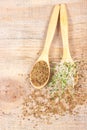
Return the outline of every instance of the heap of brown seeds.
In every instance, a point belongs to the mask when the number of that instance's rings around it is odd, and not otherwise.
[[[78,73],[79,79],[78,83],[73,89],[73,94],[70,90],[66,89],[66,90],[62,96],[60,100],[59,99],[57,95],[56,96],[56,92],[54,98],[52,98],[49,94],[49,87],[46,87],[42,89],[38,90],[30,86],[29,86],[31,90],[30,92],[24,100],[22,110],[22,114],[24,118],[31,118],[29,117],[33,116],[37,118],[45,118],[49,116],[49,117],[53,115],[62,115],[66,113],[66,112],[71,113],[73,113],[75,108],[79,105],[84,105],[82,104],[86,103],[87,99],[87,61],[83,60],[79,61],[77,61],[78,69]]]
[[[37,62],[33,68],[33,70],[31,72],[31,79],[32,83],[36,86],[40,86],[44,84],[47,80],[49,76],[49,69],[47,63],[44,61],[40,61],[38,62]]]

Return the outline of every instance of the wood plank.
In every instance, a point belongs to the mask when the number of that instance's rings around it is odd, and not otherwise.
[[[73,3],[83,1],[81,0],[80,1],[78,0],[72,0],[74,1],[70,0],[54,0],[56,1],[52,0],[43,0],[45,1],[40,0],[36,1],[38,0],[24,0],[26,1],[22,0],[2,0],[4,1],[0,1],[0,6],[3,7],[1,6],[7,7],[7,4],[9,8],[9,6],[13,7],[11,6],[15,7],[19,6],[17,7],[30,7],[35,6],[33,7],[38,6],[48,5],[46,6],[51,5],[52,5],[60,3]],[[86,0],[83,0],[84,1],[82,2],[86,2]]]
[[[2,7],[0,9],[0,39],[4,39],[8,38],[8,39],[12,38],[15,39],[26,38],[43,39],[47,29],[46,30],[48,23],[49,19],[53,6],[43,6],[41,7],[32,7],[28,8],[22,7],[24,8],[14,7],[8,7],[10,8]],[[87,16],[86,6],[85,4],[79,5],[81,4],[75,3],[73,4],[68,4],[67,6],[69,13],[69,21],[70,31],[69,29],[70,36],[74,35],[73,39],[79,38],[81,39],[83,35],[85,37],[82,39],[86,38],[86,34],[87,28],[86,23],[87,19],[86,14]],[[79,8],[81,8],[81,12],[80,10]],[[73,24],[73,28],[72,30],[72,26]]]
[[[16,90],[16,86],[20,86],[26,91],[30,91],[29,88],[29,83],[25,82],[26,75],[30,72],[32,66],[40,54],[43,48],[46,35],[47,28],[50,16],[54,5],[60,3],[67,3],[68,16],[69,20],[69,39],[71,55],[72,55],[73,59],[87,59],[87,0],[43,0],[45,1],[39,0],[1,0],[0,3],[0,90],[4,87],[6,87],[5,82],[11,86],[12,87],[9,93],[19,93],[20,98],[21,96],[21,89]],[[35,128],[33,127],[36,122],[34,122],[35,119],[31,121],[26,120],[22,120],[21,115],[21,100],[17,100],[16,105],[14,102],[10,102],[8,101],[3,103],[2,99],[8,100],[4,93],[4,97],[0,95],[0,130],[43,130],[48,130],[46,129],[53,130],[67,130],[78,130],[76,129],[82,130],[86,130],[87,128],[87,103],[85,104],[79,108],[79,114],[73,115],[58,116],[56,122],[53,118],[52,120],[52,124],[47,124],[47,122],[43,123],[42,124],[39,120],[38,122],[38,126]],[[50,53],[49,55],[50,61],[60,61],[60,60],[62,56],[62,42],[60,28],[58,24],[58,26],[50,49]],[[26,92],[22,94],[24,95],[22,96],[26,96]],[[17,108],[17,104],[18,106],[20,108]],[[13,97],[10,98],[13,99]]]

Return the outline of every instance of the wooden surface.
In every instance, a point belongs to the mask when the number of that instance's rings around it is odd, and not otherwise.
[[[34,130],[36,129],[32,127],[33,122],[23,121],[19,118],[17,116],[18,111],[15,108],[15,106],[20,105],[22,97],[26,94],[25,89],[29,89],[28,88],[23,78],[24,77],[18,76],[22,74],[24,74],[25,75],[29,73],[32,66],[35,61],[38,57],[37,53],[41,52],[42,48],[43,48],[49,19],[53,8],[53,5],[60,3],[67,3],[68,16],[69,22],[69,37],[70,49],[72,57],[78,59],[83,58],[87,58],[87,0],[37,0],[1,0],[0,3],[0,90],[7,86],[7,84],[10,84],[9,94],[1,93],[0,91],[0,130]],[[53,130],[78,130],[76,129],[82,130],[86,130],[87,128],[87,105],[85,105],[80,108],[78,116],[71,116],[67,115],[66,117],[60,117],[58,121],[54,122],[53,123],[52,125],[42,124],[39,125],[38,130],[48,130],[46,129]],[[59,59],[62,55],[62,46],[61,35],[59,30],[59,26],[58,24],[58,28],[55,34],[55,35],[50,51],[50,61],[58,61]],[[15,98],[15,95],[18,91],[18,97]],[[16,86],[22,86],[18,88]],[[12,111],[12,113],[9,112]],[[7,96],[10,95],[12,96]],[[15,100],[15,105],[14,103]],[[20,114],[20,109],[19,112]]]

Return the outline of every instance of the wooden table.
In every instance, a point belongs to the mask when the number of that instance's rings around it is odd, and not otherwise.
[[[67,5],[69,24],[69,37],[70,49],[72,57],[76,59],[87,58],[87,0],[37,0],[1,0],[0,3],[0,88],[1,86],[0,91],[6,87],[10,84],[9,94],[2,93],[0,96],[0,130],[36,130],[33,126],[33,122],[25,121],[24,121],[17,117],[18,112],[15,107],[16,106],[21,103],[21,96],[24,96],[24,88],[28,89],[22,75],[26,75],[25,76],[29,73],[32,66],[35,61],[38,57],[38,53],[40,54],[41,51],[44,45],[45,38],[48,24],[51,13],[54,5],[60,3],[66,3]],[[87,128],[87,105],[85,105],[80,108],[78,116],[72,116],[68,115],[64,117],[60,117],[59,120],[48,125],[46,124],[40,124],[37,128],[37,130],[48,130],[46,129],[53,130],[78,130],[76,129],[82,130],[86,130]],[[52,44],[49,57],[50,57],[50,61],[59,61],[62,56],[62,45],[61,34],[59,30],[59,24],[58,26]],[[18,90],[18,94],[19,93],[18,97],[14,97]],[[22,88],[17,88],[16,85],[24,87]],[[14,101],[16,101],[15,105]],[[12,111],[12,113],[9,112]],[[7,95],[12,95],[10,96]]]

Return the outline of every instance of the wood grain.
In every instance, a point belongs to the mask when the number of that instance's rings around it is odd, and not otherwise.
[[[29,73],[32,66],[35,61],[38,57],[38,53],[40,54],[43,48],[45,40],[47,28],[49,20],[53,7],[53,5],[60,3],[67,3],[68,16],[69,24],[69,42],[71,54],[73,59],[79,59],[83,58],[86,59],[87,57],[87,0],[43,0],[45,1],[39,0],[2,0],[4,1],[0,1],[0,82],[4,77],[4,79],[8,79],[9,84],[11,79],[14,80],[20,84],[22,84],[23,87],[28,89],[28,87],[26,87],[26,83],[25,83],[23,78],[19,76],[19,74],[23,74],[25,75]],[[59,117],[59,121],[54,122],[54,120],[52,125],[43,124],[39,124],[38,128],[36,129],[41,130],[47,130],[47,129],[51,130],[55,129],[56,130],[78,130],[76,129],[82,130],[86,130],[87,128],[87,105],[83,105],[85,106],[82,106],[78,115],[76,116],[70,116],[68,115],[64,117]],[[35,130],[35,128],[33,128],[33,123],[28,121],[22,121],[22,119],[17,117],[19,112],[20,114],[20,108],[18,111],[16,108],[12,109],[12,113],[7,112],[6,110],[4,114],[2,114],[3,111],[0,107],[0,130]],[[59,24],[58,26],[51,46],[49,58],[50,56],[50,61],[59,61],[62,56],[62,43],[60,29]],[[4,80],[0,86],[1,87],[2,87],[4,83],[3,84]]]

